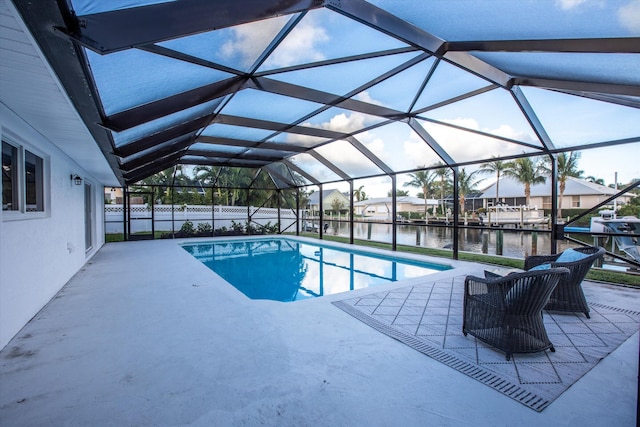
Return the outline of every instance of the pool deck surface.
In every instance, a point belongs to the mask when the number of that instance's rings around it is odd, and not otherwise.
[[[0,426],[183,426],[539,426],[546,425],[607,426],[635,426],[637,413],[639,340],[637,332],[545,409],[541,414],[369,327],[330,304],[356,294],[350,293],[288,303],[250,300],[178,246],[179,240],[107,243],[0,353]],[[585,282],[586,299],[629,310],[640,310],[640,290]],[[434,262],[453,264],[456,269],[438,273],[438,278],[483,272],[484,265],[432,258]],[[354,291],[364,294],[425,280],[415,280]]]

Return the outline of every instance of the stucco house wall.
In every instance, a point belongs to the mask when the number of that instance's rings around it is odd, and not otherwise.
[[[7,171],[17,171],[18,175],[9,172],[8,194],[19,195],[3,202],[4,210],[0,210],[0,349],[6,346],[13,336],[54,297],[73,275],[77,273],[104,243],[104,186],[120,185],[99,148],[73,106],[71,101],[11,2],[0,0],[0,137],[10,148],[6,155]],[[36,212],[27,212],[25,192],[26,170],[23,156],[28,152],[38,156],[34,169],[35,182],[42,182],[42,189],[29,193],[43,195],[27,207]],[[85,211],[89,212],[90,236],[89,249],[85,240]],[[73,174],[81,179],[78,186],[70,179]],[[85,193],[87,197],[89,209],[85,206]]]
[[[334,200],[339,200],[343,206],[342,211],[348,211],[350,202],[348,198],[337,189],[328,189],[322,191],[322,199],[323,209],[325,212],[329,212],[333,210],[332,204]],[[320,192],[315,192],[310,195],[308,206],[312,215],[318,215],[319,211],[319,206]]]
[[[566,188],[561,201],[561,209],[570,209],[574,208],[589,209],[597,205],[618,192],[611,188],[579,179],[571,177],[567,179]],[[500,182],[500,199],[505,203],[513,206],[517,206],[525,203],[524,192],[524,186],[510,178],[502,178]],[[531,186],[530,206],[540,209],[551,209],[551,188],[549,180],[543,184],[538,184]],[[496,187],[494,183],[486,189],[480,197],[483,201],[485,209],[492,204],[496,194]],[[618,203],[628,203],[631,198],[629,193],[618,198]]]
[[[103,216],[103,187],[82,168],[21,119],[0,103],[1,114],[0,131],[3,139],[23,146],[44,159],[45,167],[44,180],[45,212],[23,214],[7,211],[0,211],[0,348],[4,347],[9,341],[64,285],[104,243]],[[85,206],[84,197],[85,183],[91,184],[93,219],[92,232],[92,248],[85,250]],[[83,178],[83,185],[76,185],[70,178],[73,173]]]

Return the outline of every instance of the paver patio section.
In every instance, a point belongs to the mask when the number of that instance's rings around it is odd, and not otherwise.
[[[0,353],[0,419],[4,425],[172,425],[383,426],[387,425],[500,426],[528,425],[633,426],[636,422],[638,379],[638,332],[631,337],[543,411],[539,413],[369,327],[333,306],[330,302],[345,298],[345,293],[290,303],[250,300],[222,280],[171,240],[106,244],[64,288]],[[640,290],[593,283],[585,283],[585,294],[599,303],[632,310],[640,307]],[[483,265],[434,259],[455,264],[456,270],[438,273],[439,277],[482,272]],[[391,284],[352,292],[367,294],[399,285]],[[402,284],[418,283],[421,279],[413,279]]]

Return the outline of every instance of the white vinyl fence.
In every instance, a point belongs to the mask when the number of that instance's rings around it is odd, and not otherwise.
[[[259,225],[275,225],[278,221],[278,208],[264,208],[240,206],[177,205],[155,205],[153,214],[156,231],[178,231],[186,221],[191,221],[196,229],[200,223],[210,224],[214,230],[223,228],[232,229],[232,221],[244,226],[250,217],[252,226]],[[146,233],[152,230],[150,206],[144,204],[130,205],[131,233]],[[105,231],[107,233],[123,233],[124,206],[120,204],[106,204],[105,209]],[[281,231],[295,223],[297,219],[293,209],[280,209]]]

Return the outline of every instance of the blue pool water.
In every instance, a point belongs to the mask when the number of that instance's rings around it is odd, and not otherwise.
[[[184,249],[251,299],[267,299],[286,302],[348,291],[426,275],[450,269],[448,265],[420,262],[384,256],[358,251],[350,251],[322,245],[305,243],[293,239],[283,238],[270,238],[265,239],[241,241],[234,240],[183,244]]]

